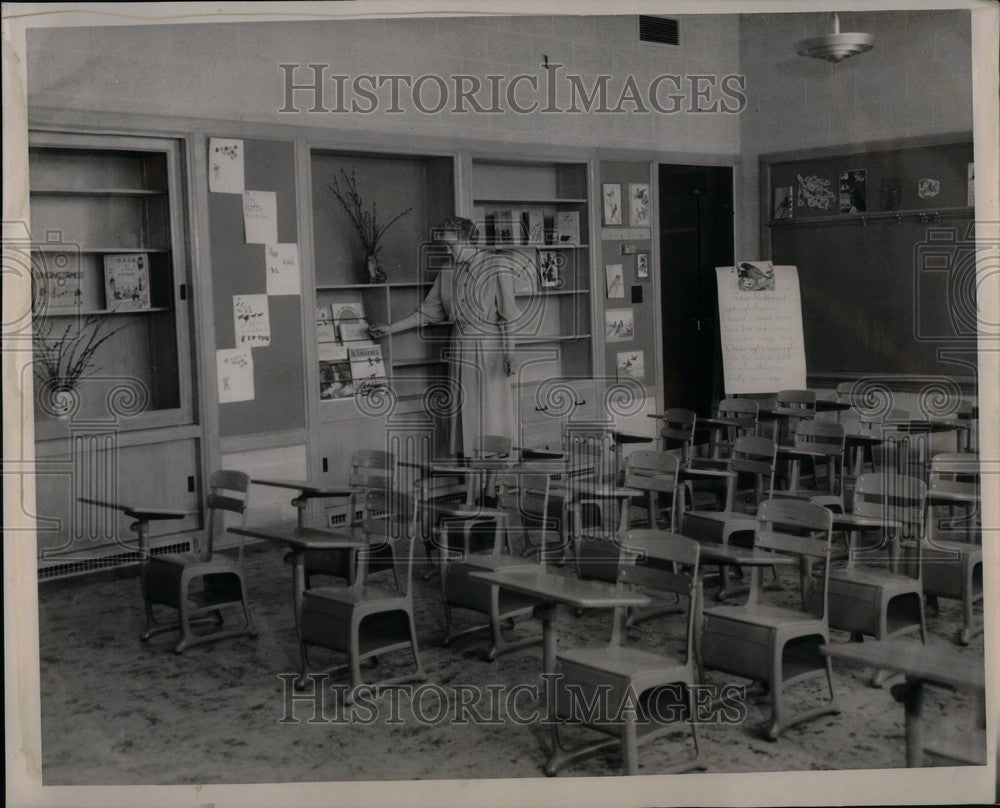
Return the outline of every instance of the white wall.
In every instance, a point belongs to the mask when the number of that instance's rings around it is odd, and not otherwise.
[[[759,257],[759,154],[956,132],[972,130],[971,36],[969,11],[841,13],[841,31],[861,30],[875,35],[874,49],[836,64],[797,56],[793,45],[797,40],[832,32],[831,14],[786,14],[742,15],[740,19],[740,69],[746,76],[749,107],[741,117],[740,146],[743,172],[742,199],[738,201],[738,213],[742,218],[740,256],[748,260]]]
[[[541,73],[542,55],[589,80],[601,72],[613,75],[612,86],[633,72],[642,87],[658,74],[730,73],[738,70],[739,19],[736,15],[680,17],[681,47],[638,42],[636,17],[515,17],[297,22],[46,29],[28,32],[28,86],[29,106],[290,123],[430,135],[706,153],[736,154],[739,147],[739,123],[737,115],[711,114],[569,114],[427,115],[412,111],[402,115],[369,114],[280,113],[285,83],[280,63],[330,63],[331,72],[424,75]]]

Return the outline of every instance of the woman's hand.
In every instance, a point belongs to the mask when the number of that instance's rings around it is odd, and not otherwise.
[[[512,355],[508,352],[504,357],[504,368],[506,376],[509,377],[514,374],[514,364]]]
[[[369,326],[369,333],[372,339],[376,340],[380,340],[391,334],[392,332],[388,324],[374,324]]]

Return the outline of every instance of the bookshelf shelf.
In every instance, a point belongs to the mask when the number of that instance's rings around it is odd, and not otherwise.
[[[391,364],[394,367],[417,367],[447,364],[447,360],[439,358],[414,358],[410,359],[393,360]]]
[[[72,242],[68,241],[60,243],[51,243],[31,244],[31,250],[43,253],[64,253],[68,251],[77,251],[83,254],[116,254],[135,253],[168,254],[170,250],[163,248],[155,248],[143,246],[127,247],[87,247],[79,246]]]
[[[145,315],[171,311],[170,307],[162,306],[156,307],[125,309],[53,309],[45,312],[45,316],[50,317],[64,317],[97,315],[112,316]]]
[[[188,279],[185,259],[180,144],[174,140],[146,137],[36,132],[29,146],[31,220],[34,232],[45,238],[31,243],[38,323],[57,323],[50,338],[73,339],[86,320],[98,320],[107,333],[127,322],[129,326],[100,345],[93,363],[104,370],[78,387],[81,401],[77,417],[107,417],[107,388],[111,378],[128,379],[145,391],[142,410],[121,423],[127,431],[192,423],[191,353],[187,303],[181,296]],[[39,440],[63,439],[68,426],[36,407],[36,435]],[[142,308],[115,305],[117,295],[143,302]],[[144,261],[120,258],[130,254],[143,254]]]
[[[519,199],[507,198],[473,198],[473,204],[478,205],[523,205],[527,206],[554,205],[570,204],[571,205],[583,205],[588,203],[588,200],[584,198],[523,198]]]
[[[133,188],[92,188],[88,189],[72,188],[35,188],[30,191],[31,196],[89,197],[94,196],[150,197],[166,196],[166,191],[160,190]]]
[[[517,338],[513,339],[516,344],[534,344],[558,342],[568,342],[580,340],[590,340],[592,336],[589,332],[584,334],[566,335],[540,335],[532,337]]]

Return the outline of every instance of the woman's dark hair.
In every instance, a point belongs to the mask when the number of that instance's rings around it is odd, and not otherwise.
[[[454,232],[462,243],[476,243],[478,240],[478,229],[476,225],[472,220],[461,217],[448,217],[438,224],[432,231],[434,242],[440,241],[440,234],[445,231]]]

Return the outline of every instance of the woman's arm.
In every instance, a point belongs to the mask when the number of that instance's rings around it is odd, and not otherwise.
[[[369,332],[373,339],[381,339],[389,335],[412,329],[417,327],[424,323],[427,319],[421,310],[417,309],[416,311],[404,318],[394,323],[386,324],[374,324],[369,327]]]
[[[414,312],[398,321],[390,324],[378,324],[370,326],[369,331],[373,339],[381,339],[392,334],[418,327],[426,322],[434,323],[443,321],[447,319],[446,313],[443,306],[440,288],[442,273],[439,273],[431,289],[423,301]]]

